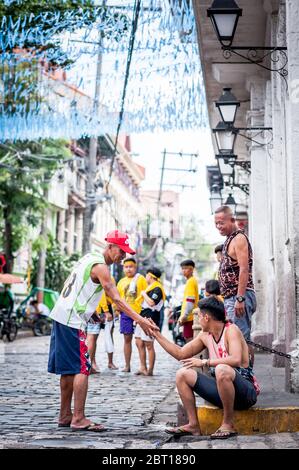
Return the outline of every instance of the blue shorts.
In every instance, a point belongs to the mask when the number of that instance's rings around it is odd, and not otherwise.
[[[88,322],[87,327],[87,334],[100,334],[101,330],[105,328],[105,323],[92,323]]]
[[[124,313],[121,312],[120,317],[120,332],[121,334],[125,334],[132,335],[134,332],[134,327],[133,325],[134,321],[128,316]]]
[[[50,345],[48,367],[48,372],[60,375],[72,375],[81,374],[88,375],[90,374],[91,364],[86,341],[86,335],[84,331],[61,324],[53,320],[53,324]]]
[[[251,290],[247,290],[245,296],[245,314],[241,317],[237,317],[235,314],[235,310],[234,308],[237,296],[234,296],[224,299],[224,305],[227,317],[227,319],[237,325],[243,334],[245,340],[250,340],[251,324],[251,318],[253,314],[256,310],[256,299],[255,292]]]

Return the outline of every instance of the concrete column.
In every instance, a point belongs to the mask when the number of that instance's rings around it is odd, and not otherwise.
[[[69,208],[68,214],[67,227],[68,231],[67,244],[67,254],[71,255],[73,253],[74,243],[73,244],[74,238],[75,220],[74,209],[71,205]]]
[[[81,210],[77,212],[76,223],[77,242],[77,249],[80,253],[82,252],[83,234],[83,213]]]
[[[299,142],[299,59],[298,53],[299,47],[299,2],[296,0],[286,0],[286,36],[288,51],[288,73],[289,99],[287,103],[287,147],[289,164],[287,170],[289,178],[289,195],[288,199],[289,213],[289,230],[290,236],[288,240],[288,252],[292,268],[292,275],[293,283],[289,286],[289,290],[286,307],[288,310],[289,308],[286,334],[287,338],[287,348],[291,353],[293,358],[291,362],[287,364],[287,376],[290,386],[290,391],[295,392],[299,392],[299,230],[299,160],[298,156]]]
[[[64,239],[65,221],[65,210],[60,210],[62,211],[59,211],[58,223],[57,234],[57,238],[59,243],[61,247],[62,250],[64,246]]]
[[[269,347],[272,343],[273,337],[273,324],[271,316],[272,312],[268,304],[268,286],[267,271],[266,267],[269,261],[269,235],[268,231],[269,221],[268,205],[269,193],[267,174],[267,169],[269,156],[264,146],[252,143],[250,151],[251,157],[250,203],[251,212],[250,237],[253,249],[254,261],[253,271],[257,302],[257,310],[253,318],[252,331],[252,340]],[[266,84],[266,80],[258,76],[253,76],[247,80],[247,86],[250,92],[251,98],[251,109],[248,113],[251,126],[264,127],[264,111]],[[256,139],[259,142],[264,143],[263,136],[259,135]]]

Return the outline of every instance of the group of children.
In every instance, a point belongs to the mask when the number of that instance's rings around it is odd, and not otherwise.
[[[146,335],[139,325],[135,327],[132,319],[123,312],[119,312],[115,307],[110,299],[104,292],[97,308],[97,316],[93,316],[88,323],[87,330],[87,342],[92,365],[91,373],[99,373],[95,358],[96,350],[96,343],[101,329],[104,328],[105,344],[105,348],[108,355],[108,367],[114,370],[118,368],[113,361],[113,354],[114,350],[113,339],[114,320],[117,315],[120,319],[120,333],[124,335],[124,353],[125,365],[121,372],[131,372],[132,342],[134,333],[135,340],[139,355],[140,365],[136,374],[149,376],[153,375],[155,360],[154,339]],[[158,327],[160,323],[160,312],[164,305],[165,297],[165,292],[160,279],[162,273],[159,269],[154,267],[148,269],[145,277],[137,272],[137,263],[134,257],[124,259],[123,266],[125,276],[118,282],[117,287],[119,294],[130,306],[135,312],[146,318],[151,318]],[[100,322],[98,322],[98,315],[100,316]]]
[[[121,372],[131,372],[132,344],[134,335],[140,363],[138,370],[134,373],[137,375],[152,376],[156,357],[153,338],[147,336],[139,326],[134,326],[133,320],[124,313],[117,310],[108,296],[104,292],[96,310],[97,314],[89,320],[87,328],[87,342],[92,366],[91,374],[100,373],[96,360],[96,352],[97,340],[102,329],[104,330],[105,349],[108,357],[108,368],[112,370],[119,369],[113,361],[114,345],[113,341],[114,321],[117,316],[120,321],[120,332],[124,338],[124,367]],[[131,307],[137,313],[144,317],[152,319],[157,326],[161,327],[161,314],[166,296],[160,278],[162,273],[158,268],[154,267],[148,269],[145,277],[137,272],[137,263],[134,257],[128,257],[123,262],[123,268],[125,276],[117,283],[117,288],[120,295]],[[183,334],[186,342],[193,340],[193,313],[197,306],[199,300],[198,283],[194,275],[195,263],[191,260],[184,260],[181,264],[182,273],[186,280],[179,323],[183,329]],[[215,296],[218,300],[222,300],[219,283],[215,278],[206,282],[205,289],[205,296]]]

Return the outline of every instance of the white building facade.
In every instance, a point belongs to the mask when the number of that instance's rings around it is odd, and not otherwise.
[[[299,392],[299,160],[298,156],[299,140],[299,0],[236,0],[237,5],[243,10],[236,31],[233,46],[287,47],[288,62],[286,66],[287,76],[283,77],[278,71],[271,71],[267,68],[277,69],[282,66],[283,56],[277,63],[267,60],[263,63],[267,69],[247,62],[233,55],[228,61],[223,57],[221,47],[207,13],[207,8],[212,7],[212,0],[193,0],[198,28],[198,40],[204,73],[210,123],[211,128],[215,128],[219,118],[214,102],[218,100],[224,87],[231,87],[233,93],[241,103],[237,116],[235,127],[271,127],[273,132],[258,133],[248,132],[246,137],[255,138],[255,142],[239,137],[235,151],[239,161],[247,160],[251,161],[251,173],[246,177],[251,191],[247,201],[249,216],[249,233],[254,253],[254,277],[258,306],[252,330],[252,340],[291,354],[291,360],[272,355],[273,366],[285,367],[286,389],[293,392]]]

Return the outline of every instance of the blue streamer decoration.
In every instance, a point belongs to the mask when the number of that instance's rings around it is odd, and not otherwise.
[[[123,87],[134,0],[108,0],[105,9],[98,0],[92,8],[83,8],[91,2],[82,2],[79,9],[42,11],[36,14],[34,8],[26,14],[15,19],[8,16],[0,17],[0,141],[45,138],[78,138],[84,135],[115,134],[117,126]],[[143,0],[134,48],[127,91],[122,132],[130,133],[146,131],[196,129],[207,126],[207,115],[203,79],[197,43],[195,20],[191,2],[186,0]],[[93,100],[96,77],[96,62],[99,52],[102,56],[102,70],[100,80],[100,104],[98,116],[93,115]],[[0,5],[10,7],[23,4],[20,0],[0,0]],[[47,5],[63,5],[64,1],[48,0]]]

